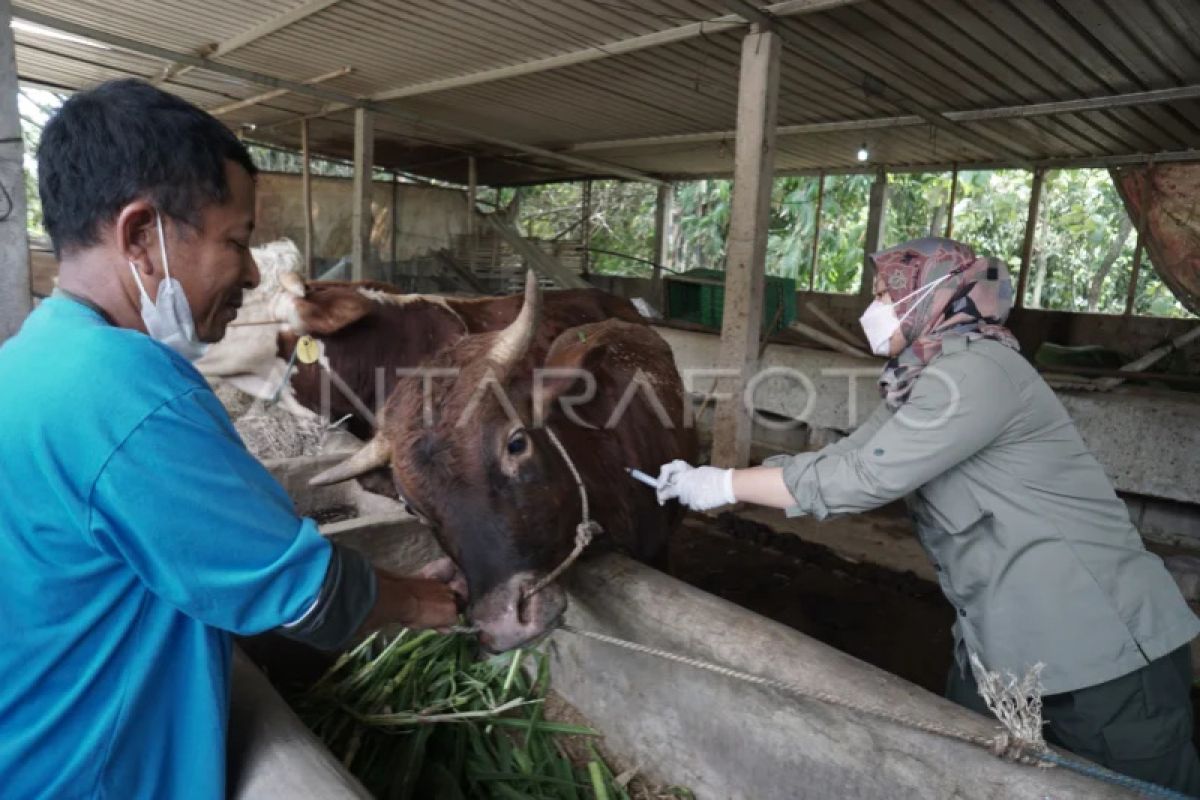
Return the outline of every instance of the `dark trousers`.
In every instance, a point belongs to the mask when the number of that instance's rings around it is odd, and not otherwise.
[[[1200,798],[1200,764],[1192,739],[1193,722],[1190,695],[1192,672],[1189,646],[1185,646],[1129,674],[1095,686],[1043,697],[1043,715],[1046,741],[1118,772]],[[988,716],[993,717],[980,695],[968,664],[964,675],[956,664],[951,666],[945,696],[958,704]]]

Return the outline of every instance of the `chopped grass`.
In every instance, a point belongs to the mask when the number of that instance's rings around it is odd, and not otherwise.
[[[556,800],[635,800],[592,747],[586,764],[574,764],[557,737],[568,736],[598,737],[597,732],[587,727],[544,720],[542,709],[549,683],[548,661],[542,652],[522,649],[480,660],[470,637],[403,631],[388,642],[376,634],[340,658],[328,672],[291,701],[298,714],[375,797],[388,800],[412,798],[476,798],[502,800],[549,798]]]

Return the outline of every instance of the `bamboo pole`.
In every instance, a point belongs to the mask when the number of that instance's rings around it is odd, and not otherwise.
[[[1036,234],[1037,222],[1045,174],[1045,170],[1040,168],[1034,171],[1026,225],[1021,254],[1021,261],[1014,307],[1019,308],[1024,308],[1024,297]]]
[[[825,345],[830,348],[854,357],[866,359],[874,359],[875,357],[855,347],[849,345],[837,338],[801,322],[791,322],[788,327],[798,333],[808,338]]]
[[[957,197],[958,181],[958,165],[956,161],[953,166],[952,175],[952,183],[947,212],[947,217],[944,238],[951,239],[953,232],[953,227],[954,211]]]
[[[821,309],[813,302],[807,302],[806,307],[812,315],[848,344],[859,349],[862,345],[862,340],[848,331],[835,320]]]
[[[1152,191],[1155,167],[1152,161],[1147,166],[1144,174],[1141,200],[1138,217],[1136,244],[1124,311],[1124,315],[1128,316],[1132,314],[1136,296],[1137,288],[1145,245],[1145,232],[1148,216],[1148,208],[1152,198]]]
[[[302,195],[303,217],[303,242],[305,273],[309,278],[313,278],[313,235],[311,160],[310,129],[310,122],[306,120],[301,123]]]
[[[815,289],[815,277],[817,273],[819,258],[819,247],[823,205],[823,200],[826,176],[823,171],[819,174],[818,195],[814,219],[814,228],[810,267],[810,272],[808,290],[811,294]]]

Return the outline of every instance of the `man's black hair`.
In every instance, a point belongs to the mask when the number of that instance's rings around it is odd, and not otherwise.
[[[202,207],[227,201],[229,194],[224,162],[233,160],[253,176],[257,171],[246,148],[221,122],[189,103],[137,79],[110,81],[70,97],[45,126],[38,151],[39,186],[45,225],[57,254],[97,244],[101,227],[113,220],[124,205],[145,196],[166,216],[197,227]]]

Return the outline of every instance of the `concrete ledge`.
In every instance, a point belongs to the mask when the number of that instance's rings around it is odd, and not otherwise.
[[[265,677],[238,648],[234,652],[228,741],[227,796],[235,800],[328,800],[335,798],[370,800],[371,796],[294,713]]]
[[[409,515],[375,515],[335,523],[322,527],[322,532],[327,538],[365,553],[377,567],[400,573],[411,573],[433,560],[443,556],[443,552],[428,528]]]
[[[686,785],[702,798],[743,798],[747,800],[949,798],[1108,799],[1133,795],[1060,769],[1046,770],[1007,763],[974,746],[890,724],[817,701],[804,701],[720,676],[561,632],[552,637],[554,689],[605,733],[607,747],[657,781]],[[992,722],[810,638],[620,556],[602,556],[580,565],[569,574],[570,624],[785,680],[978,735],[991,736],[997,728]]]

